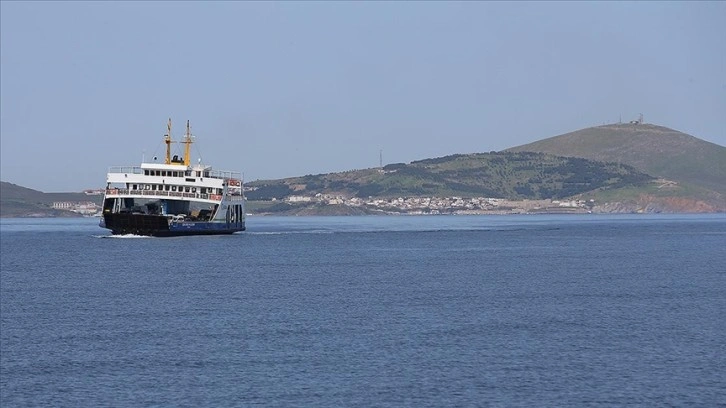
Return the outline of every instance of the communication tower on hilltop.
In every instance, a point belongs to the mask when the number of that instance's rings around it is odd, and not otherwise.
[[[628,123],[633,124],[642,124],[643,122],[643,113],[639,114],[639,118],[636,120],[632,120]]]
[[[383,167],[382,162],[382,150],[383,149],[379,150],[379,167],[381,168]]]

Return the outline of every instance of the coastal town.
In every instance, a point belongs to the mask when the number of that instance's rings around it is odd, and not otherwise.
[[[293,206],[312,205],[339,205],[362,209],[387,214],[433,215],[442,214],[513,214],[536,213],[589,213],[595,203],[591,200],[553,200],[549,199],[539,200],[519,200],[515,201],[497,198],[477,197],[426,197],[368,198],[350,197],[322,194],[317,194],[313,196],[306,196],[294,195],[278,200]]]
[[[594,203],[581,200],[523,200],[515,201],[496,198],[476,197],[472,198],[460,197],[400,197],[387,199],[348,197],[323,194],[318,194],[312,197],[292,195],[281,200],[272,200],[272,202],[283,202],[293,206],[344,206],[366,210],[372,213],[421,215],[458,214],[516,214],[539,213],[589,213]],[[80,202],[59,201],[52,204],[52,208],[71,211],[87,217],[101,216],[101,207],[92,201]],[[266,213],[263,210],[249,213],[261,215]]]
[[[105,189],[87,189],[82,192],[87,196],[89,196],[89,200],[83,201],[53,201],[51,205],[52,209],[70,211],[79,214],[85,217],[100,217],[102,214],[102,207],[99,203],[99,199],[103,196]]]
[[[100,217],[102,214],[101,210],[101,206],[91,201],[80,202],[62,201],[57,201],[52,203],[52,209],[71,211],[82,215],[88,217]]]

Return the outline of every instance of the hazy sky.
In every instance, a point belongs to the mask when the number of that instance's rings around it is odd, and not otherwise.
[[[175,139],[182,137],[185,121],[190,118],[196,139],[193,155],[218,169],[244,171],[246,181],[376,167],[382,148],[384,165],[452,154],[500,150],[590,126],[634,119],[642,112],[646,122],[667,126],[720,145],[726,145],[726,2],[346,2],[29,2],[1,1],[0,6],[0,179],[47,192],[103,187],[108,166],[133,165],[163,154],[167,118],[173,118]]]

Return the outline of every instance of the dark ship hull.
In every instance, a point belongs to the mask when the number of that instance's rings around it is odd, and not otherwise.
[[[230,234],[246,230],[244,221],[236,222],[188,221],[174,221],[163,215],[156,215],[132,213],[105,213],[101,221],[101,227],[111,230],[112,234],[117,235],[127,235],[131,234],[136,235],[162,237],[197,235],[215,235]]]

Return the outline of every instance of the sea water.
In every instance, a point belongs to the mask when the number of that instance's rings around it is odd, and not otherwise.
[[[98,219],[3,219],[0,223],[0,402],[3,407],[31,406],[88,407],[198,406],[333,407],[550,406],[715,406],[726,404],[726,215],[699,216],[631,215],[525,216],[247,217],[248,232],[227,236],[162,238],[112,237],[97,225]]]

